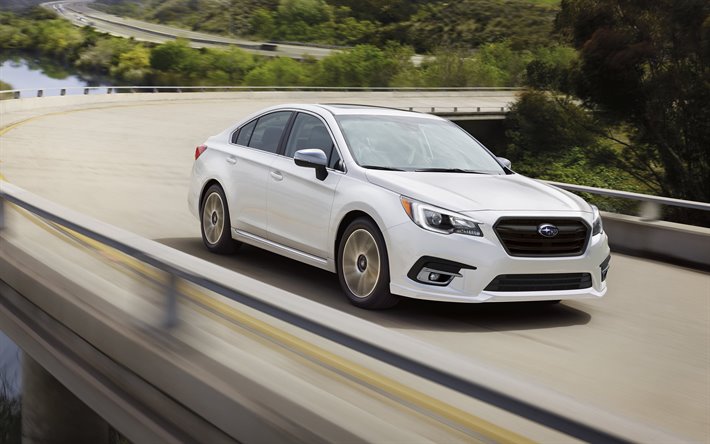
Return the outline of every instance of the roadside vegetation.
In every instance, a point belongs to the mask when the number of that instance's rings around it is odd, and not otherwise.
[[[518,50],[511,41],[489,42],[473,47],[452,48],[443,46],[435,49],[416,67],[411,59],[415,52],[414,47],[389,41],[381,45],[361,44],[342,50],[322,60],[307,59],[300,61],[284,58],[270,58],[255,56],[236,47],[192,49],[185,39],[156,45],[101,34],[88,27],[77,28],[48,10],[37,8],[22,14],[0,13],[0,49],[7,51],[28,51],[45,55],[89,73],[108,75],[118,83],[153,85],[247,85],[380,87],[385,86],[453,87],[458,86],[518,86],[524,84],[526,64],[538,59],[569,58],[570,49],[557,45]]]
[[[293,41],[340,45],[370,44],[381,48],[391,40],[414,48],[417,52],[428,53],[442,46],[448,47],[475,48],[483,44],[508,41],[514,49],[530,49],[547,43],[560,0],[459,0],[454,2],[421,0],[391,0],[386,2],[374,0],[104,0],[98,6],[109,12],[155,22],[179,26],[198,31],[278,41]]]
[[[710,202],[710,88],[708,64],[710,43],[709,8],[703,0],[631,2],[616,0],[463,0],[456,2],[394,0],[388,3],[371,0],[151,0],[140,3],[124,0],[105,6],[112,12],[199,30],[283,41],[300,41],[351,46],[320,60],[257,57],[235,47],[194,49],[182,40],[156,45],[100,34],[89,28],[78,29],[45,9],[33,9],[22,14],[0,13],[0,48],[4,51],[28,51],[50,56],[85,72],[111,77],[115,84],[394,87],[523,86],[527,87],[507,119],[507,146],[496,147],[497,153],[510,158],[518,172],[546,179]],[[710,225],[706,214],[674,210],[667,215],[674,220]],[[627,202],[591,198],[603,208],[618,211],[632,210]],[[411,62],[414,53],[426,55],[420,66]]]
[[[21,441],[21,401],[19,396],[13,396],[10,384],[4,372],[0,368],[0,443],[7,444],[19,444]]]

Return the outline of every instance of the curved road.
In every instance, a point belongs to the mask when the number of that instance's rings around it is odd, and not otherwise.
[[[280,43],[274,44],[266,42],[253,41],[200,32],[118,16],[95,10],[87,5],[92,2],[77,0],[62,0],[42,4],[45,8],[50,8],[77,26],[90,26],[99,31],[120,37],[131,38],[141,41],[160,43],[173,40],[178,37],[189,39],[191,46],[196,48],[209,47],[223,47],[227,45],[234,45],[252,53],[270,57],[282,56],[297,59],[308,57],[321,59],[338,50],[326,47]],[[416,66],[420,65],[425,57],[421,55],[414,55],[411,59]],[[264,49],[269,46],[269,50]]]
[[[189,39],[192,47],[223,47],[227,45],[234,45],[253,53],[272,57],[281,56],[300,59],[306,56],[320,59],[332,53],[333,49],[315,46],[306,46],[283,44],[277,44],[275,50],[263,50],[261,45],[270,45],[265,42],[258,42],[199,32],[122,17],[98,11],[89,7],[87,1],[56,1],[42,4],[45,8],[50,8],[77,26],[90,26],[101,32],[107,33],[116,36],[156,43],[161,43],[173,40],[178,37]]]
[[[473,356],[506,373],[547,387],[608,411],[665,430],[691,441],[708,442],[710,436],[710,275],[665,264],[614,254],[607,295],[603,300],[571,302],[549,307],[521,305],[457,305],[408,300],[392,311],[368,312],[351,307],[340,293],[336,276],[248,246],[232,257],[209,256],[202,247],[197,223],[186,208],[186,191],[195,146],[244,115],[271,104],[298,101],[354,101],[352,95],[319,97],[317,93],[271,93],[221,96],[194,95],[192,100],[159,100],[130,103],[91,102],[79,109],[42,112],[10,129],[0,130],[0,172],[11,182],[74,209],[313,300],[469,357]],[[471,97],[418,99],[414,96],[397,99],[396,106],[432,106],[455,101],[469,106],[478,99]],[[392,96],[360,94],[364,103],[394,105]],[[6,111],[2,116],[3,125],[30,114]],[[29,104],[48,99],[26,99]]]

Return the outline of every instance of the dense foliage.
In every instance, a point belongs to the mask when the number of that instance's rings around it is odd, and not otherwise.
[[[553,165],[544,175],[562,181],[564,175],[581,174],[588,176],[581,183],[604,186],[610,172],[614,172],[615,187],[697,201],[710,202],[710,68],[710,3],[702,0],[636,2],[627,0],[563,0],[556,25],[559,35],[578,49],[567,61],[558,55],[547,61],[542,53],[525,67],[528,85],[547,91],[524,95],[509,118],[510,157],[523,159],[523,166],[534,166],[529,157],[563,159],[582,148],[586,159],[557,170]],[[710,226],[710,219],[705,213],[669,208],[666,215],[674,220]]]
[[[35,9],[23,15],[0,13],[0,49],[32,51],[75,66],[83,72],[110,76],[117,83],[156,85],[219,85],[348,86],[374,87],[383,86],[413,86],[430,87],[453,86],[514,86],[524,84],[527,65],[533,61],[568,59],[570,49],[558,46],[531,50],[515,50],[510,42],[483,44],[475,51],[468,49],[439,49],[417,66],[412,62],[413,47],[390,42],[380,47],[372,45],[360,45],[337,52],[321,60],[308,59],[301,62],[284,58],[267,58],[253,55],[235,47],[194,49],[184,39],[156,45],[100,34],[90,28],[77,28],[44,9]],[[302,14],[305,21],[310,16]]]
[[[539,91],[527,91],[511,109],[506,122],[509,143],[507,148],[500,150],[498,154],[510,159],[516,171],[537,178],[575,184],[645,193],[653,191],[637,178],[633,171],[620,167],[618,163],[619,149],[612,141],[600,136],[596,129],[597,125],[592,114],[568,97],[562,97]],[[635,212],[635,205],[629,201],[601,197],[593,195],[583,196],[607,211],[620,212]]]
[[[194,30],[261,38],[266,40],[313,42],[341,45],[372,44],[381,48],[390,40],[413,47],[417,52],[430,52],[441,46],[466,48],[470,49],[483,44],[507,41],[516,49],[531,49],[549,40],[559,0],[461,0],[454,2],[443,1],[401,0],[383,1],[375,0],[158,0],[103,0],[107,11],[156,22],[183,26]]]
[[[651,2],[637,2],[622,0],[578,0],[563,2],[557,25],[580,51],[580,62],[573,74],[569,92],[577,95],[599,120],[614,128],[624,126],[628,139],[616,141],[623,148],[619,160],[622,164],[639,172],[645,181],[662,194],[691,200],[710,201],[710,67],[710,3],[704,0],[659,0]]]

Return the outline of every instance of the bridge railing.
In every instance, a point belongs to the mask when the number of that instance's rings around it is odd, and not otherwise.
[[[524,88],[512,87],[434,87],[430,88],[412,87],[338,87],[316,86],[84,86],[82,87],[56,87],[21,89],[5,90],[0,91],[0,98],[13,99],[55,96],[76,95],[132,93],[178,93],[201,92],[244,92],[267,91],[306,91],[321,92],[325,91],[342,92],[374,91],[381,92],[510,92],[520,91]],[[495,110],[501,107],[490,107]]]
[[[542,181],[549,184],[569,191],[580,192],[641,202],[640,215],[641,219],[648,221],[657,220],[661,214],[661,205],[671,206],[706,211],[710,211],[710,203],[685,200],[630,192],[586,186],[549,181]]]
[[[539,389],[434,348],[424,350],[407,338],[379,331],[376,326],[364,325],[362,320],[296,297],[277,300],[267,294],[256,294],[253,287],[250,293],[237,288],[221,267],[192,256],[176,253],[173,249],[101,222],[53,203],[6,182],[0,180],[0,230],[4,227],[4,214],[7,203],[13,204],[45,220],[63,226],[167,273],[171,278],[167,280],[164,328],[169,329],[178,323],[177,302],[177,281],[183,280],[230,299],[279,320],[392,366],[526,419],[585,441],[616,443],[648,440],[662,432],[624,420],[606,412],[583,405],[560,395]]]

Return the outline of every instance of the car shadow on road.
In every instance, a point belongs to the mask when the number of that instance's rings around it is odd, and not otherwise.
[[[206,250],[200,238],[168,238],[155,240],[163,244],[295,294],[344,312],[389,328],[438,331],[486,332],[497,331],[517,331],[587,324],[591,319],[590,314],[580,308],[578,303],[573,307],[565,303],[550,305],[535,303],[463,304],[405,299],[393,309],[382,311],[368,311],[352,306],[343,294],[335,274],[244,244],[236,254],[227,256],[212,254]]]

